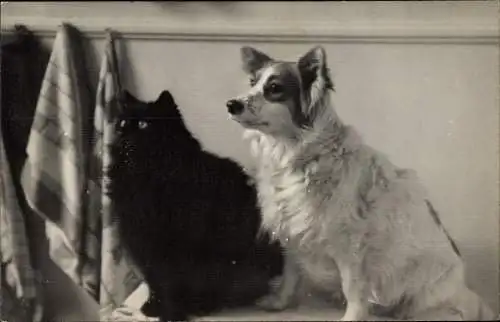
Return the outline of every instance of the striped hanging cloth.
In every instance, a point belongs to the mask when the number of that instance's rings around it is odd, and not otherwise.
[[[121,110],[120,102],[121,86],[117,63],[117,57],[114,45],[113,33],[108,29],[104,53],[102,59],[98,85],[94,118],[94,138],[90,169],[90,178],[92,183],[90,187],[90,212],[102,219],[101,261],[100,274],[101,280],[100,285],[99,300],[101,308],[101,317],[104,319],[110,315],[113,310],[123,304],[126,299],[139,285],[142,280],[134,272],[133,266],[122,246],[118,234],[116,224],[111,219],[112,203],[106,192],[109,178],[106,174],[106,170],[111,161],[109,148],[114,139],[114,127],[117,113]]]
[[[54,41],[51,55],[44,76],[26,149],[27,157],[22,172],[21,181],[27,202],[33,210],[46,220],[46,229],[49,242],[49,254],[52,259],[77,285],[82,285],[81,274],[82,263],[87,261],[82,235],[90,230],[86,223],[86,204],[88,137],[88,122],[91,110],[91,91],[86,77],[87,71],[82,58],[82,48],[77,29],[68,24],[62,23]],[[90,231],[94,236],[98,231]],[[89,293],[96,293],[92,289]]]
[[[2,284],[0,299],[0,319],[7,319],[7,316],[14,321],[15,317],[21,320],[32,320],[35,322],[39,322],[43,314],[38,281],[35,278],[35,272],[32,266],[30,250],[27,237],[24,215],[19,205],[10,169],[10,165],[7,158],[1,128],[0,126],[0,258],[1,260],[0,271],[3,283],[6,282],[5,288]],[[17,307],[16,303],[20,303],[22,307]],[[7,293],[8,291],[7,286],[12,293]]]

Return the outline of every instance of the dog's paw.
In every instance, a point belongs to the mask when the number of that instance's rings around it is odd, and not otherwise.
[[[369,321],[370,316],[364,307],[358,310],[348,308],[343,316],[340,321]]]
[[[367,319],[360,319],[356,317],[351,315],[346,314],[339,320],[342,321],[348,321],[350,322],[355,321],[364,321]]]
[[[270,294],[265,296],[260,299],[256,302],[256,306],[264,310],[269,311],[282,311],[295,305],[296,303],[289,298],[273,293]]]
[[[283,282],[283,277],[281,276],[277,276],[270,280],[269,285],[271,292],[276,292],[280,289],[279,288]]]
[[[340,321],[391,321],[394,319],[389,319],[388,317],[384,318],[380,318],[371,316],[363,317],[364,318],[359,318],[345,317],[345,316],[341,318]]]

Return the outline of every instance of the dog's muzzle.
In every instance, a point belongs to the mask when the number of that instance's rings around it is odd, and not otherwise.
[[[237,115],[242,113],[244,109],[244,106],[242,102],[238,100],[234,99],[227,101],[226,105],[229,113],[233,115]]]

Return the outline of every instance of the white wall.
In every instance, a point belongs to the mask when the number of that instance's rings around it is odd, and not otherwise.
[[[357,127],[367,142],[389,155],[397,165],[416,169],[432,195],[443,222],[462,250],[468,267],[469,283],[498,311],[499,277],[499,141],[499,83],[498,2],[421,3],[278,3],[187,4],[117,3],[15,4],[11,1],[2,8],[2,29],[20,21],[44,35],[49,43],[56,25],[63,20],[72,22],[91,37],[100,37],[100,31],[109,26],[123,32],[126,39],[119,42],[124,52],[121,58],[126,86],[141,99],[154,100],[164,88],[170,90],[180,105],[188,126],[202,142],[207,150],[233,158],[244,165],[250,164],[247,146],[241,139],[241,127],[227,119],[225,104],[227,99],[247,88],[247,81],[240,69],[239,49],[245,42],[280,58],[294,59],[316,44],[324,44],[337,89],[335,100],[339,115],[347,122]],[[103,44],[101,39],[91,39],[88,56],[99,62]],[[97,79],[97,64],[92,73],[93,81]]]

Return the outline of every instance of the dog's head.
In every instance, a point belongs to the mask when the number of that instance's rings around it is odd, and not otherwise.
[[[311,49],[296,62],[290,62],[275,60],[259,50],[249,47],[241,47],[243,69],[250,78],[250,90],[246,93],[227,102],[227,107],[232,119],[240,123],[243,127],[258,130],[269,135],[293,135],[298,130],[311,126],[318,114],[319,109],[324,108],[321,99],[328,90],[333,90],[333,85],[328,70],[325,50],[319,46]]]

